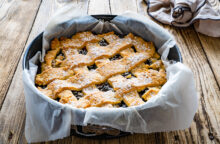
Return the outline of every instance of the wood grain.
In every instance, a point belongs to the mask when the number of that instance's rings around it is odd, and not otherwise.
[[[197,33],[198,36],[201,42],[201,44],[204,50],[209,63],[210,63],[212,71],[213,71],[215,78],[218,84],[219,90],[220,88],[220,38],[218,38],[210,37],[200,33]],[[220,1],[218,0],[208,0],[214,10],[220,14]]]
[[[219,140],[220,128],[218,124],[220,120],[218,116],[220,112],[220,108],[218,104],[220,100],[219,97],[220,93],[216,82],[210,66],[206,58],[199,40],[196,36],[196,33],[192,27],[183,30],[177,29],[169,29],[169,31],[175,35],[176,40],[181,48],[182,53],[185,64],[189,66],[193,72],[196,82],[199,99],[199,105],[197,113],[194,119],[194,123],[192,123],[193,128],[191,130],[192,136],[188,132],[187,137],[191,137],[191,139],[196,139],[196,142],[207,143],[212,143],[212,138],[210,140],[209,134],[213,134],[217,138],[213,140],[218,143]],[[180,34],[183,37],[179,37]],[[192,137],[193,136],[197,137]]]
[[[192,123],[190,128],[183,131],[171,132],[166,134],[164,133],[161,135],[165,135],[168,137],[165,139],[170,139],[174,133],[179,138],[181,143],[183,141],[189,143],[219,143],[220,133],[219,120],[220,108],[218,104],[220,99],[220,92],[216,81],[214,76],[210,65],[199,39],[193,27],[185,28],[184,29],[176,28],[170,26],[166,26],[162,25],[164,27],[173,34],[181,51],[183,58],[183,62],[190,67],[194,74],[196,82],[199,100],[199,104],[198,111],[194,118],[194,122]],[[146,5],[142,5],[142,7],[147,7]]]
[[[211,68],[214,74],[216,80],[218,84],[219,90],[220,88],[220,38],[216,38],[207,36],[199,33],[197,33],[200,40],[205,53],[209,63],[210,63]]]
[[[21,85],[22,81],[22,59],[20,59],[17,69],[15,73],[11,84],[0,112],[0,143],[17,143],[18,140],[21,144],[26,142],[24,136],[23,132],[24,132],[25,110],[25,101],[23,91],[23,86]],[[25,48],[26,49],[28,44],[37,36],[37,34],[41,33],[45,27],[48,21],[48,17],[49,17],[53,14],[56,9],[65,5],[65,3],[57,3],[56,1],[52,0],[46,0],[48,1],[43,1],[41,5],[40,4],[39,12],[37,15],[32,28],[31,32],[27,41],[27,45],[26,43]],[[81,5],[85,6],[87,5],[83,4]],[[19,57],[15,59],[19,60]]]
[[[25,45],[29,34],[39,6],[41,2],[40,0],[30,1],[12,1],[0,0],[0,42],[1,40],[0,49],[0,110],[3,102],[12,78],[14,74],[16,68],[20,57]]]
[[[24,136],[25,106],[25,102],[23,92],[23,87],[20,83],[22,82],[22,70],[21,68],[22,60],[20,60],[18,65],[18,69],[16,71],[7,95],[1,110],[0,113],[0,124],[2,132],[0,136],[0,143],[17,143],[17,141],[20,143],[26,143]],[[59,3],[53,0],[46,0],[48,1],[43,1],[39,9],[39,13],[38,13],[33,26],[32,30],[28,39],[27,43],[26,48],[30,42],[40,33],[42,32],[46,25],[48,21],[48,17],[49,17],[54,14],[54,12],[59,8],[69,3]],[[76,4],[87,11],[88,0],[85,0],[80,2],[76,1],[73,3]],[[10,113],[10,115],[6,114]]]

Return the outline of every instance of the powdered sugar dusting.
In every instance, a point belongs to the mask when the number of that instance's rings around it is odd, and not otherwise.
[[[63,39],[60,43],[62,46],[62,51],[65,55],[65,59],[61,61],[60,68],[55,69],[51,69],[51,72],[45,73],[42,78],[43,73],[37,76],[41,76],[39,80],[45,81],[46,79],[50,79],[51,83],[49,83],[44,91],[49,96],[54,98],[61,92],[65,90],[82,91],[84,96],[75,102],[69,101],[73,107],[82,107],[84,108],[96,106],[104,106],[113,107],[113,105],[120,103],[122,99],[128,106],[132,106],[142,104],[143,100],[138,96],[138,90],[150,86],[157,86],[163,84],[166,80],[164,75],[164,71],[161,71],[161,62],[156,62],[151,66],[145,65],[143,62],[152,57],[156,49],[142,39],[131,34],[121,39],[112,32],[101,35],[94,35],[89,32],[82,32],[75,35],[70,39]],[[114,88],[102,91],[97,88],[99,85],[104,83],[108,84]],[[104,38],[109,43],[101,47],[98,42]],[[108,60],[119,53],[122,55],[121,59],[116,59]],[[121,74],[127,72],[131,72],[131,76],[124,78]],[[133,44],[136,50],[135,52],[130,48]],[[84,49],[85,53],[79,52]],[[152,67],[154,70],[148,70]],[[90,66],[89,69],[86,66]],[[93,65],[93,69],[90,68]],[[57,45],[59,44],[57,40]]]

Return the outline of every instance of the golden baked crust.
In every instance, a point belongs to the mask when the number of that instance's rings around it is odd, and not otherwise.
[[[157,95],[161,87],[166,81],[166,74],[164,65],[160,59],[160,55],[156,52],[153,43],[144,41],[143,39],[130,33],[123,38],[120,38],[112,32],[98,35],[95,35],[90,32],[81,32],[76,34],[70,39],[62,37],[59,41],[56,37],[51,43],[51,50],[48,51],[41,66],[41,73],[36,75],[35,82],[41,92],[49,97],[53,99],[57,99],[62,103],[68,103],[75,107],[83,108],[94,107],[120,107],[123,102],[127,106],[135,106],[143,104],[153,96]],[[43,86],[47,88],[42,88]]]

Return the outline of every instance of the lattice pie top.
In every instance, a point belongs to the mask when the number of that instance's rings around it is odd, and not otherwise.
[[[134,106],[142,104],[158,93],[161,87],[166,81],[166,75],[164,66],[159,56],[156,52],[152,42],[145,42],[142,38],[129,34],[123,38],[120,38],[112,32],[100,35],[95,35],[90,32],[79,32],[71,38],[60,38],[59,41],[56,37],[51,43],[51,50],[49,50],[45,56],[45,60],[41,67],[41,73],[37,74],[35,82],[41,92],[51,98],[58,100],[62,103],[68,103],[75,107],[83,108],[94,107],[109,107]]]

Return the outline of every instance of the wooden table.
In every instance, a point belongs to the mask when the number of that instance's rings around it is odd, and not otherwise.
[[[68,2],[62,2],[67,0],[7,0],[0,0],[0,143],[26,143],[24,134],[25,116],[25,100],[23,92],[22,79],[22,56],[27,46],[33,39],[36,35],[43,31],[49,19],[57,9],[64,6]],[[171,33],[174,35],[183,57],[184,64],[191,68],[195,77],[198,94],[199,107],[190,128],[172,132],[166,132],[147,134],[136,134],[115,139],[105,140],[86,139],[73,136],[60,140],[47,143],[87,143],[102,144],[106,143],[110,144],[121,143],[133,143],[137,144],[152,143],[220,143],[220,38],[213,38],[197,33],[193,27],[185,28],[176,28],[165,25],[161,25],[164,27]],[[140,13],[147,16],[146,11],[147,6],[143,1],[139,0],[73,0],[75,4],[79,6],[90,14],[120,14],[127,10]],[[218,0],[210,0],[215,7],[219,7],[219,3]]]

